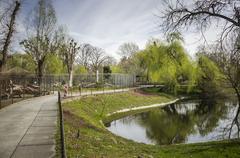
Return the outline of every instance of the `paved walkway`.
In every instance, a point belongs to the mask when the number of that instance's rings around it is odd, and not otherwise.
[[[55,136],[57,121],[58,112],[57,99],[57,95],[49,95],[51,96],[46,96],[34,98],[19,102],[11,105],[0,110],[0,158],[43,158],[54,157],[55,153]]]
[[[13,104],[2,109],[0,109],[0,158],[47,158],[55,156],[55,136],[57,124],[58,110],[57,99],[57,95],[51,95],[47,96],[38,97],[26,100]],[[116,90],[97,91],[82,93],[81,95],[94,95],[106,93],[117,93],[129,91],[131,89],[118,89]],[[80,94],[73,94],[73,96],[77,96]]]

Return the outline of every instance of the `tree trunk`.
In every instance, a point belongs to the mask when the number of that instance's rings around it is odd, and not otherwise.
[[[239,125],[238,119],[240,111],[240,95],[239,91],[237,87],[234,87],[235,93],[237,94],[238,100],[238,108],[235,116],[231,124],[229,132],[229,137],[228,135],[229,139],[231,138],[232,130],[232,129],[235,124],[238,128],[238,129],[239,130]],[[239,134],[239,131],[238,130],[238,133]],[[238,136],[240,135],[237,136],[240,137]]]
[[[38,66],[37,64],[38,70],[37,74],[38,73],[37,75],[38,79],[38,83],[40,87],[42,83],[43,71],[43,61],[39,60],[41,61],[38,61]]]
[[[69,87],[72,87],[73,83],[73,72],[72,68],[69,72]]]
[[[100,82],[99,81],[99,72],[100,71],[96,70],[96,83]]]
[[[238,99],[238,108],[235,118],[238,119],[240,111],[240,94],[238,89],[237,88],[235,89]]]
[[[17,13],[20,8],[20,2],[16,1],[15,7],[11,15],[10,23],[7,25],[8,29],[4,43],[3,48],[2,52],[1,50],[2,56],[2,58],[0,62],[0,72],[3,72],[4,71],[7,59],[9,44],[10,46],[12,36],[14,31],[14,26]]]

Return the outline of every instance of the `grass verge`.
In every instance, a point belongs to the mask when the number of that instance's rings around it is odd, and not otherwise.
[[[194,157],[199,158],[212,157],[216,158],[229,157],[240,157],[240,140],[203,143],[182,145],[159,146],[157,145],[148,145],[141,143],[137,143],[117,136],[106,130],[100,122],[101,120],[106,119],[106,114],[111,113],[126,108],[141,106],[151,105],[151,104],[167,102],[176,98],[167,94],[153,95],[149,95],[132,92],[125,93],[102,95],[85,97],[80,100],[76,100],[72,102],[64,103],[65,132],[67,153],[68,157],[98,157],[119,158],[117,157],[129,158],[134,157],[139,158],[143,157],[150,158],[154,157],[165,158],[177,158]]]

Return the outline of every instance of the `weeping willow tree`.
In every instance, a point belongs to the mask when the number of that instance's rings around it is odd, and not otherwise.
[[[215,97],[220,95],[221,80],[225,77],[224,76],[221,72],[216,64],[206,56],[202,54],[198,54],[197,65],[197,87],[200,91],[201,92],[201,96],[205,98],[210,98]]]
[[[191,90],[195,83],[196,79],[196,67],[187,54],[183,46],[183,39],[180,33],[172,33],[167,36],[166,41],[153,40],[149,43],[144,51],[140,52],[143,59],[146,67],[146,73],[150,81],[160,83],[165,85],[165,90],[168,92],[172,92],[176,93],[180,86],[184,85],[187,89],[188,93]]]

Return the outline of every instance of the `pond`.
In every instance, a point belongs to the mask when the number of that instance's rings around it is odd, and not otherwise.
[[[189,143],[205,142],[210,141],[228,139],[228,128],[231,124],[236,112],[237,108],[237,103],[226,101],[220,101],[218,102],[214,101],[192,100],[186,100],[181,102],[160,108],[153,109],[149,111],[138,114],[125,117],[111,122],[107,129],[113,133],[122,137],[143,143],[150,144],[166,145],[170,144]],[[232,138],[237,137],[237,128],[234,127],[232,131]]]

